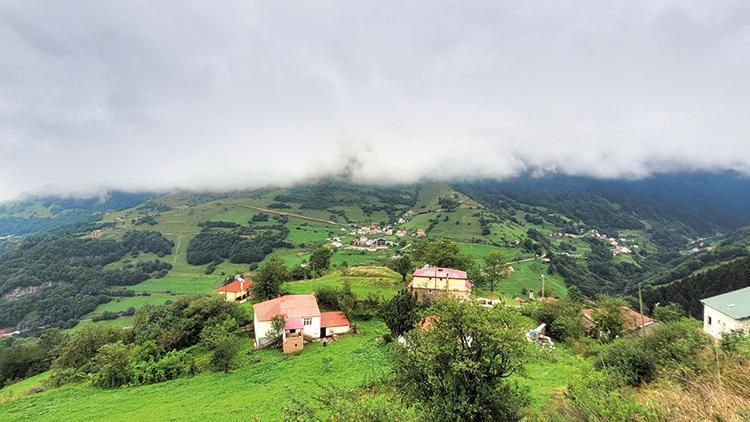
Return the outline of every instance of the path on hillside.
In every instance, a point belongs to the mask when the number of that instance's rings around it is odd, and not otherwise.
[[[287,212],[279,211],[263,208],[246,205],[238,205],[238,206],[252,209],[260,211],[284,216],[291,217],[313,221],[320,222],[327,224],[335,225],[337,226],[341,224],[333,221],[311,217],[306,216]]]
[[[173,262],[172,261],[173,268],[176,264],[177,258],[180,248],[180,246],[183,236],[184,235],[177,235],[177,241],[174,249]]]
[[[509,262],[506,264],[510,265],[519,263],[526,262],[539,259],[540,260],[544,260],[547,256],[546,252],[541,256],[535,256],[530,258],[526,258],[514,261]]]

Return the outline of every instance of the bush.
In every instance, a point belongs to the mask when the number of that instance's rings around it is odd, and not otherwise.
[[[653,355],[643,350],[639,341],[628,339],[621,339],[616,341],[606,348],[600,359],[596,361],[595,366],[597,369],[608,370],[613,370],[625,383],[635,386],[649,382],[654,378],[657,367]]]
[[[323,286],[315,289],[315,295],[317,299],[318,304],[322,310],[339,310],[339,304],[338,302],[340,294],[339,290],[331,287]]]
[[[697,322],[686,318],[676,322],[664,323],[657,326],[652,333],[642,339],[644,352],[653,355],[657,364],[663,367],[675,369],[680,368],[687,368],[693,371],[701,371],[705,364],[700,357],[701,351],[712,342],[707,335],[701,332]]]
[[[130,352],[128,346],[120,341],[102,345],[97,353],[93,363],[94,367],[93,371],[92,383],[97,386],[107,388],[118,387],[129,383],[130,379],[128,368],[129,358]]]

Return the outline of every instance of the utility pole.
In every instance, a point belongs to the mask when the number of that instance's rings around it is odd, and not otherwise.
[[[541,295],[543,301],[545,297],[545,276],[546,275],[542,274],[540,276],[542,283],[542,290]]]
[[[643,309],[643,304],[641,290],[641,283],[639,283],[638,286],[639,303],[639,307],[641,323],[641,336],[642,338],[645,334],[644,320]]]
[[[312,274],[312,288],[313,292],[315,291],[314,286],[315,276],[316,278],[315,267],[314,262],[311,262]]]

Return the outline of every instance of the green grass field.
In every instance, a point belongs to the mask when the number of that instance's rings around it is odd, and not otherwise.
[[[352,273],[349,277],[352,290],[358,297],[363,298],[369,294],[373,293],[386,299],[392,297],[403,284],[400,275],[390,270],[379,267],[360,267],[362,268],[352,269]],[[282,288],[290,293],[295,294],[312,293],[314,288],[325,287],[340,289],[344,281],[344,277],[339,272],[335,272],[313,280],[296,281],[285,283]]]
[[[98,306],[89,316],[102,314],[106,311],[115,312],[119,312],[124,311],[131,307],[138,309],[147,304],[162,304],[168,300],[173,300],[175,296],[166,294],[162,294],[156,293],[149,296],[117,297],[107,303]]]
[[[523,289],[529,290],[533,289],[538,292],[541,286],[540,275],[544,273],[545,279],[545,287],[549,289],[554,296],[563,297],[567,296],[567,289],[563,280],[558,274],[547,274],[547,264],[540,260],[534,260],[513,264],[514,271],[510,277],[501,281],[495,288],[495,293],[501,293],[507,297],[511,298],[517,296],[526,296],[522,293]],[[479,289],[475,293],[479,296],[486,296],[489,292]]]
[[[152,293],[158,292],[167,293],[165,292],[182,293],[204,293],[212,291],[221,284],[221,276],[217,275],[206,275],[184,274],[170,272],[170,274],[162,278],[153,278],[132,286],[131,289],[138,291],[148,291]]]
[[[7,421],[63,421],[100,420],[106,416],[107,421],[160,420],[254,420],[281,420],[284,408],[293,404],[293,397],[312,402],[323,391],[319,383],[343,387],[356,387],[366,380],[376,379],[389,371],[389,346],[381,345],[378,340],[388,328],[380,321],[357,322],[360,334],[341,336],[339,340],[325,347],[319,344],[306,345],[302,354],[291,356],[283,355],[277,350],[251,351],[248,338],[238,360],[239,368],[227,374],[213,372],[152,385],[107,390],[78,385],[68,385],[21,398],[0,403],[0,419]],[[12,391],[22,390],[17,387]]]
[[[131,325],[134,317],[132,316],[124,316],[111,320],[106,320],[95,322],[91,320],[80,321],[77,325],[66,331],[72,333],[86,329],[88,327],[94,326],[101,327],[109,327],[122,328],[127,327]]]

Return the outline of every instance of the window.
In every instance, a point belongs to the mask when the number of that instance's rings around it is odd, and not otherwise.
[[[312,324],[312,318],[304,318],[303,321],[303,325],[306,326],[311,326]]]
[[[712,319],[710,315],[709,317],[708,315],[707,320],[708,325],[711,325],[712,323]]]

